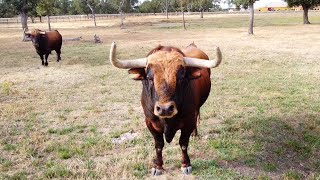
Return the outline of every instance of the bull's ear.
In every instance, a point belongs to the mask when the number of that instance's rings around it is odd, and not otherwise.
[[[193,68],[189,68],[187,72],[188,78],[188,79],[192,79],[190,80],[195,79],[196,79],[200,77],[201,77],[201,69],[199,68],[191,67]]]
[[[133,69],[129,69],[128,72],[128,73],[133,75],[132,79],[137,80],[144,80],[146,77],[145,69],[143,68],[131,68]]]

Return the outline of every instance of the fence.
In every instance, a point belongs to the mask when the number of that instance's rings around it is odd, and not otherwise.
[[[74,15],[54,16],[50,16],[50,21],[53,22],[64,22],[85,21],[91,21],[92,19],[92,15],[90,14],[88,15]],[[126,16],[124,17],[130,17],[149,16],[165,16],[166,14],[167,13],[128,13],[124,15]],[[12,24],[14,23],[19,24],[21,23],[21,19],[20,17],[16,17],[14,18],[0,18],[0,24]],[[105,19],[112,19],[119,18],[120,14],[96,14],[96,20]],[[219,11],[217,12],[204,12],[204,14],[246,14],[249,12],[245,11],[235,11],[231,12],[223,11]],[[298,13],[298,11],[277,11],[273,12],[254,12],[258,14],[271,13],[294,13],[294,12]],[[34,23],[40,22],[40,17],[32,18],[32,20],[29,16],[28,21],[28,23],[36,22]],[[181,12],[172,12],[168,13],[169,16],[176,16],[181,15]],[[185,15],[197,15],[200,13],[198,12],[185,12]],[[42,17],[42,20],[45,21],[47,17]],[[311,9],[310,12],[312,12]]]
[[[50,21],[53,22],[64,22],[85,21],[91,21],[93,17],[92,16],[91,14],[87,15],[74,15],[54,16],[50,16]],[[130,17],[149,16],[166,16],[166,13],[127,13],[126,12],[125,17]],[[12,24],[14,23],[19,24],[21,23],[21,19],[20,17],[16,17],[14,18],[0,18],[0,24]],[[96,14],[96,20],[107,19],[112,19],[119,18],[120,14]],[[206,14],[215,14],[230,13],[234,14],[245,13],[247,12],[203,12]],[[28,20],[28,24],[29,23],[35,22],[34,23],[40,22],[40,18],[36,17],[32,19],[29,16]],[[171,12],[167,14],[170,16],[176,16],[181,15],[181,12]],[[186,12],[185,15],[192,15],[199,14],[199,12]],[[46,17],[42,17],[42,22],[46,21]]]

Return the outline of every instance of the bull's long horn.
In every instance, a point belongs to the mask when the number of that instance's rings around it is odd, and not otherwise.
[[[116,58],[116,44],[114,41],[111,45],[110,52],[110,61],[114,67],[125,69],[136,68],[142,68],[146,67],[147,62],[147,58],[144,58],[132,60],[120,60]]]
[[[184,57],[184,61],[186,65],[187,66],[191,67],[208,68],[214,68],[218,66],[221,62],[222,58],[222,55],[219,47],[216,47],[216,58],[213,60],[206,60],[194,58]]]
[[[39,31],[39,34],[43,34],[43,35],[47,32],[41,31]]]

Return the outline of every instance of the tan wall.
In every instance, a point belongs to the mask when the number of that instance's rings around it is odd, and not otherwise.
[[[261,12],[274,11],[287,11],[292,9],[288,7],[264,7],[262,8],[257,9],[255,10]]]

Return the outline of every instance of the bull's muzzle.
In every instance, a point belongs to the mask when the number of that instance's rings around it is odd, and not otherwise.
[[[33,43],[33,44],[37,49],[39,47],[39,43]]]
[[[171,102],[161,103],[157,102],[155,103],[154,112],[155,115],[161,118],[171,118],[178,113],[176,105],[177,104],[173,101],[169,101]]]

